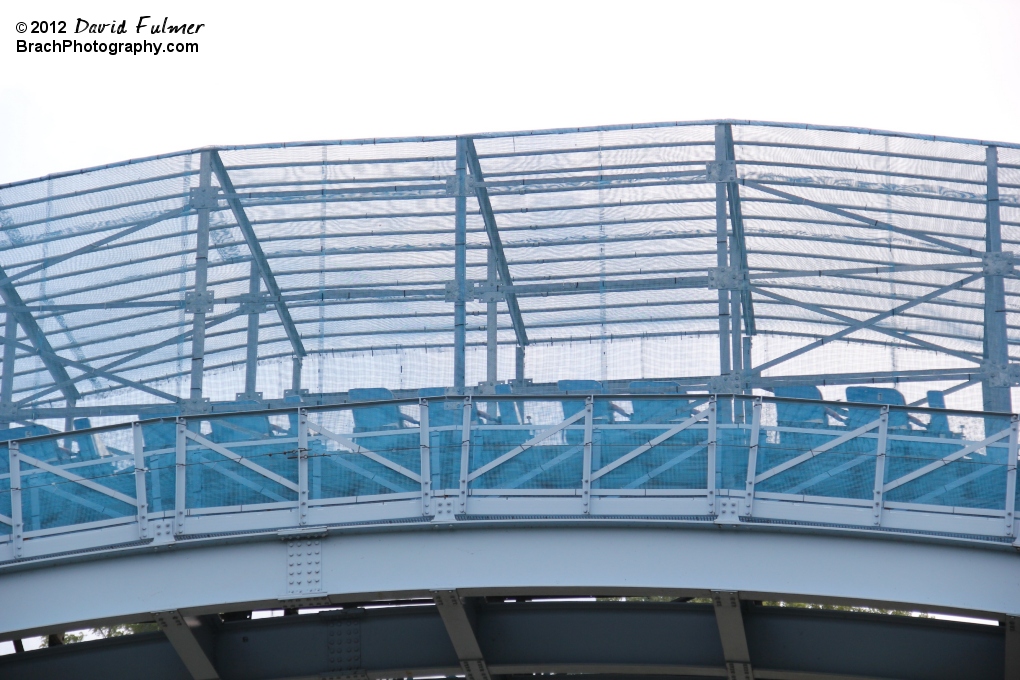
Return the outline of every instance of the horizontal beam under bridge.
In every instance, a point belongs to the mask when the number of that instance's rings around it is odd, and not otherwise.
[[[482,654],[494,675],[577,674],[610,674],[620,679],[647,676],[726,677],[724,652],[712,605],[669,602],[478,602],[474,605],[474,624]],[[759,606],[745,603],[743,615],[748,647],[756,677],[776,680],[806,678],[897,678],[903,680],[999,680],[1004,677],[1005,635],[1001,627],[898,616]],[[356,609],[253,620],[217,621],[208,625],[206,645],[220,678],[251,680],[320,677],[377,679],[429,675],[453,676],[462,670],[441,615],[434,605]],[[0,676],[27,680],[78,677],[144,678],[148,680],[189,680],[189,675],[161,632],[64,646],[0,658]]]
[[[964,542],[923,543],[897,537],[844,535],[806,530],[745,530],[723,526],[575,525],[556,525],[533,519],[528,524],[491,522],[474,526],[364,527],[330,530],[308,539],[273,533],[198,538],[173,544],[173,548],[125,547],[107,555],[83,554],[43,567],[15,563],[0,571],[0,640],[151,618],[149,613],[174,610],[191,617],[227,611],[334,605],[385,598],[432,597],[433,591],[455,589],[466,597],[494,595],[654,595],[710,597],[710,591],[738,591],[742,599],[837,603],[960,614],[1002,620],[1020,611],[1020,558],[1012,548],[971,547]]]

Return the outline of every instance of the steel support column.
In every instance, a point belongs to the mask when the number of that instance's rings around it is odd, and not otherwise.
[[[219,680],[219,675],[212,663],[193,632],[192,625],[198,627],[196,622],[191,623],[178,611],[166,611],[153,613],[156,622],[167,638],[194,680]]]
[[[519,346],[526,346],[529,342],[516,294],[512,289],[513,283],[492,208],[476,149],[473,140],[465,138],[467,162],[474,181],[475,193],[491,248],[496,260],[496,267],[501,283],[505,288],[505,299],[508,312]]]
[[[16,351],[17,319],[11,311],[5,313],[4,349],[2,371],[2,377],[0,377],[0,408],[11,408],[13,404],[13,384],[15,368]],[[10,421],[6,417],[0,421],[0,427],[4,428],[9,427]]]
[[[986,178],[987,183],[986,214],[986,274],[984,280],[984,353],[987,371],[990,375],[983,380],[983,391],[984,411],[1007,412],[1012,410],[1009,384],[1003,384],[1008,374],[1007,368],[1009,359],[1008,352],[1006,306],[1003,275],[995,272],[995,255],[1002,252],[998,178],[998,160],[997,147],[989,146],[986,150]]]
[[[236,194],[234,187],[218,152],[211,151],[211,160],[218,179],[236,221],[245,239],[254,260],[258,267],[266,288],[274,303],[282,325],[297,357],[304,357],[306,352],[296,326],[282,297],[282,293],[252,226]]]
[[[497,303],[494,293],[497,281],[496,276],[496,260],[493,248],[488,249],[487,276],[487,284],[490,290],[489,297],[487,301],[486,316],[487,344],[486,381],[490,386],[494,386],[498,379],[498,322]]]
[[[26,307],[19,293],[12,283],[8,282],[0,285],[0,298],[8,308],[8,315],[13,315],[23,330],[32,346],[39,352],[40,359],[54,380],[56,388],[60,390],[70,405],[78,400],[79,394],[63,365],[58,361],[54,359],[54,352],[45,334],[39,326],[32,314]],[[5,270],[0,266],[0,278],[8,278]]]
[[[254,300],[260,295],[261,279],[257,264],[253,261],[250,268],[249,293],[252,299],[247,317],[246,364],[244,398],[249,399],[257,398],[256,388],[259,338],[259,313],[258,304]]]
[[[1005,631],[1005,680],[1015,680],[1020,677],[1020,618],[1012,616],[1006,618],[1004,627]]]
[[[291,390],[296,395],[300,393],[302,381],[303,358],[299,356],[294,356],[292,359],[292,383]]]
[[[456,183],[457,189],[455,199],[455,254],[454,273],[455,279],[454,312],[454,369],[453,384],[455,389],[461,390],[465,387],[466,315],[467,284],[466,277],[466,199],[465,190],[467,183],[466,160],[466,140],[458,138],[456,144]]]
[[[197,211],[197,221],[195,267],[193,324],[190,383],[190,399],[193,404],[202,402],[205,343],[205,333],[207,281],[209,237],[209,211],[208,202],[203,201]],[[201,152],[201,162],[199,178],[199,192],[207,192],[211,186],[211,151]]]
[[[738,593],[730,591],[712,591],[712,598],[729,680],[753,680],[754,676],[750,661],[750,657]]]
[[[726,375],[730,373],[732,365],[730,359],[730,316],[729,291],[720,285],[718,292],[719,336],[719,375]],[[727,192],[726,183],[716,182],[716,226],[717,248],[717,266],[720,272],[728,266]],[[726,161],[726,124],[717,124],[715,130],[715,157],[717,165]]]
[[[472,621],[473,609],[469,601],[465,601],[456,590],[445,590],[441,591],[433,591],[433,598],[441,618],[455,650],[466,680],[491,680],[491,676],[478,642]]]

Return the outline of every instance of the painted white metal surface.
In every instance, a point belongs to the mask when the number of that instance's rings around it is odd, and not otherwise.
[[[738,591],[744,599],[861,602],[999,617],[1020,614],[1020,557],[1012,551],[886,539],[768,531],[745,531],[728,527],[692,528],[641,526],[526,526],[491,523],[475,526],[441,526],[373,532],[336,532],[306,540],[321,549],[321,596],[335,602],[413,595],[454,588],[465,594],[498,593],[570,594],[664,592],[707,595],[711,590]],[[6,570],[0,577],[0,636],[15,637],[54,627],[118,620],[175,608],[189,615],[250,607],[278,608],[287,597],[288,545],[303,542],[301,531],[231,541],[195,541],[193,545],[129,550],[105,559],[81,558],[42,569]]]

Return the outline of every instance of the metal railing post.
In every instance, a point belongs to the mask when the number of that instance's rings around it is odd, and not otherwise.
[[[590,498],[592,466],[593,432],[593,407],[594,397],[589,395],[586,399],[584,423],[583,461],[582,476],[582,505],[584,514],[590,514]]]
[[[307,422],[307,413],[302,409],[298,409],[298,440],[297,444],[298,460],[298,524],[304,526],[307,522],[309,506],[309,484],[308,461]]]
[[[421,461],[421,474],[422,514],[426,516],[432,515],[431,506],[431,498],[432,494],[431,487],[430,442],[429,412],[428,399],[419,399],[419,408],[420,447]]]
[[[470,395],[464,399],[462,429],[461,455],[459,481],[459,514],[466,514],[466,503],[468,486],[469,463],[471,443],[471,427],[472,401]]]
[[[1014,413],[1011,418],[1007,466],[1005,509],[1006,536],[1014,537],[1015,533],[1015,511],[1017,471],[1018,447],[1018,442],[1020,431],[1020,417]]]
[[[747,472],[745,488],[744,516],[751,516],[753,508],[754,486],[754,481],[756,474],[756,467],[759,444],[762,401],[762,397],[756,397],[753,402],[752,420],[749,443],[749,451]]]
[[[147,467],[145,463],[144,448],[144,442],[140,423],[136,421],[132,423],[135,486],[137,514],[137,520],[139,527],[139,536],[142,540],[148,537],[148,503],[146,479]]]
[[[887,442],[889,411],[888,406],[883,406],[881,412],[879,420],[878,438],[876,452],[876,462],[873,492],[873,504],[874,524],[877,526],[881,525],[884,502],[884,492]]]
[[[717,395],[711,395],[709,403],[707,460],[707,475],[706,484],[709,513],[713,515],[717,514],[716,497],[717,416]]]
[[[20,454],[18,442],[13,441],[8,444],[10,479],[12,523],[12,530],[14,553],[15,559],[23,556],[23,535],[24,531],[21,486]]]
[[[186,502],[186,442],[185,431],[187,426],[185,419],[179,417],[176,422],[175,457],[175,524],[174,531],[175,535],[183,534],[185,522]]]

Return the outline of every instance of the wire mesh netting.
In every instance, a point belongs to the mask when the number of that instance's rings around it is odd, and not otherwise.
[[[747,345],[725,359],[729,370],[761,368],[756,387],[794,376],[829,376],[825,397],[842,398],[837,386],[865,373],[885,373],[914,403],[929,390],[959,385],[986,360],[983,311],[991,178],[996,177],[1001,248],[1009,253],[1020,241],[1020,153],[1015,147],[887,133],[734,122],[472,135],[466,207],[466,383],[486,380],[487,302],[470,290],[487,282],[492,227],[497,229],[514,299],[521,315],[512,314],[506,292],[496,301],[497,379],[516,377],[512,347],[522,330],[528,337],[526,377],[542,384],[564,379],[621,380],[710,377],[719,374],[720,286],[711,278],[719,263],[717,183],[712,164],[734,163],[722,217],[728,220],[728,263],[745,271],[737,328]],[[203,157],[216,198],[209,213],[208,289],[215,297],[204,341],[205,398],[225,402],[253,387],[246,379],[250,317],[255,308],[258,370],[254,388],[268,398],[281,398],[293,384],[323,394],[362,388],[417,389],[453,383],[454,310],[447,284],[455,279],[457,138],[416,139],[225,148],[175,154],[0,186],[0,247],[5,306],[21,316],[12,340],[17,357],[8,398],[14,405],[40,413],[63,405],[173,407],[189,396],[197,245]],[[1008,354],[1016,354],[1020,328],[1012,265],[1004,265]],[[951,406],[981,408],[981,388],[970,386],[952,393]],[[294,354],[306,354],[298,380],[292,375]]]
[[[392,500],[439,494],[664,495],[713,490],[825,499],[1004,511],[1012,472],[1010,393],[1019,381],[1020,321],[1014,251],[1020,242],[1020,146],[870,131],[736,121],[721,121],[387,140],[347,141],[200,149],[0,186],[0,294],[6,319],[0,397],[4,440],[24,440],[17,489],[7,453],[0,455],[0,533],[11,533],[17,493],[26,532],[124,520],[138,512],[136,495],[144,487],[148,513],[327,504],[339,499]],[[125,422],[145,418],[137,434]]]

